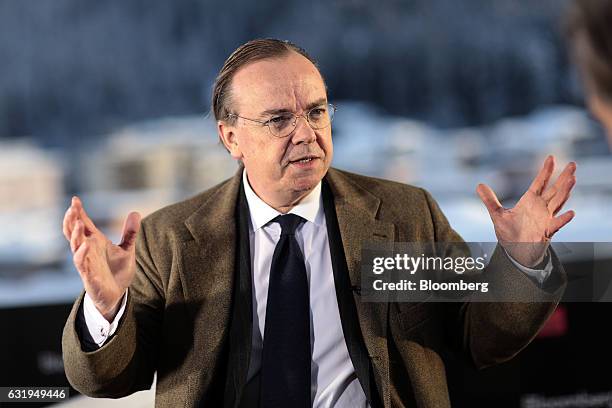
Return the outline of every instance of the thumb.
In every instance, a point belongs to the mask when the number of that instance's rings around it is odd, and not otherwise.
[[[121,241],[119,246],[125,250],[128,250],[133,248],[136,240],[137,234],[140,228],[141,215],[137,212],[131,212],[127,217],[124,223]]]
[[[483,184],[479,184],[476,190],[482,201],[485,205],[492,219],[503,208],[497,197],[491,188],[487,185]]]

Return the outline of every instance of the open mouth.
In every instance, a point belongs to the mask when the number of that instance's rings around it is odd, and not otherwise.
[[[303,164],[308,163],[317,158],[313,156],[309,156],[301,159],[295,160],[290,161],[290,163],[301,163]]]

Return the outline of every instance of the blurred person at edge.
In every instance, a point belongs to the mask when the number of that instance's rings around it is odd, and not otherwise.
[[[609,147],[612,148],[612,0],[572,0],[567,3],[562,22],[565,36],[572,61],[577,68],[584,90],[587,108],[603,126]],[[612,333],[606,330],[601,330],[602,325],[601,318],[605,319],[612,311],[612,304],[605,302],[571,302],[564,305],[566,313],[564,318],[567,329],[566,337],[561,344],[568,349],[573,350],[571,359],[548,368],[551,382],[557,383],[556,377],[567,377],[567,369],[581,374],[572,378],[572,390],[589,391],[608,391],[612,385],[612,379],[609,375],[603,376],[597,374],[609,370],[612,354],[608,351],[612,338]],[[605,288],[605,281],[592,282],[590,284]]]
[[[588,108],[604,126],[610,147],[612,144],[612,0],[577,0],[572,3],[566,16],[566,31],[569,38],[573,58],[578,66],[585,88]]]
[[[480,184],[476,190],[490,213],[499,244],[490,260],[514,290],[524,290],[542,297],[534,303],[379,303],[362,301],[359,285],[361,248],[365,242],[462,242],[430,194],[423,189],[330,168],[333,153],[331,122],[335,108],[328,104],[326,85],[314,60],[302,49],[287,41],[269,39],[249,41],[233,52],[220,71],[213,92],[213,109],[221,142],[240,164],[236,176],[190,199],[158,210],[141,221],[138,212],[127,215],[120,244],[114,245],[97,229],[77,196],[64,216],[63,230],[85,289],[76,301],[65,326],[62,342],[65,370],[70,383],[82,393],[96,397],[121,397],[150,387],[157,371],[156,405],[162,407],[188,406],[277,407],[449,407],[450,403],[443,355],[448,352],[462,353],[478,368],[509,360],[532,340],[556,307],[566,284],[565,272],[548,244],[553,234],[574,218],[574,211],[560,212],[575,183],[575,163],[569,163],[553,183],[554,158],[549,156],[529,188],[514,208],[503,208],[490,187]],[[527,252],[508,244],[527,241],[535,250]]]

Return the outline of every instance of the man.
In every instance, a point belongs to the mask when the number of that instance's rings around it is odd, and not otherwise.
[[[612,0],[577,0],[572,3],[568,16],[567,33],[570,40],[573,56],[580,70],[585,86],[588,105],[592,112],[606,129],[609,144],[612,145],[612,28],[610,22],[612,18]]]
[[[526,290],[544,299],[544,303],[502,304],[371,303],[361,302],[359,268],[361,246],[367,242],[460,242],[431,196],[421,189],[332,169],[331,119],[334,107],[328,105],[325,83],[312,59],[294,44],[277,40],[255,40],[241,46],[224,63],[213,90],[213,108],[221,141],[241,166],[235,177],[191,199],[160,210],[139,222],[139,215],[131,212],[125,223],[122,242],[114,246],[96,228],[76,197],[64,218],[64,234],[69,241],[87,294],[78,298],[64,329],[63,344],[66,373],[73,387],[88,395],[119,397],[148,387],[157,371],[156,405],[161,406],[304,406],[326,407],[403,406],[442,407],[450,405],[442,356],[449,350],[463,351],[480,368],[509,359],[529,342],[555,308],[561,293],[541,290],[538,283],[547,278],[539,265],[552,262],[545,246],[555,232],[573,218],[573,211],[557,216],[575,182],[575,164],[568,165],[554,184],[547,186],[555,165],[550,156],[530,188],[513,209],[504,209],[488,186],[480,185],[478,191],[491,214],[500,243],[528,242],[545,243],[532,252],[518,251],[510,245],[494,253],[492,261],[517,290]],[[563,272],[553,258],[555,278],[563,280]]]

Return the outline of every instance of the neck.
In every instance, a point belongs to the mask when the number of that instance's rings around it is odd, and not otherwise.
[[[297,191],[267,191],[254,183],[249,179],[248,172],[247,175],[247,181],[255,194],[268,205],[283,214],[287,213],[305,197],[314,190],[315,186],[307,190]]]
[[[265,202],[273,208],[283,214],[286,214],[306,196],[313,190],[311,190],[301,193],[301,195],[291,201],[285,201],[290,204],[275,204],[274,202],[266,200],[265,198],[259,197]],[[278,203],[283,202],[282,200]]]
[[[269,194],[268,195],[260,193],[261,192],[253,188],[253,190],[258,197],[267,204],[271,207],[283,214],[287,213],[294,207],[299,204],[301,200],[309,194],[315,188],[305,191],[294,192],[287,194],[279,194],[275,195]]]

